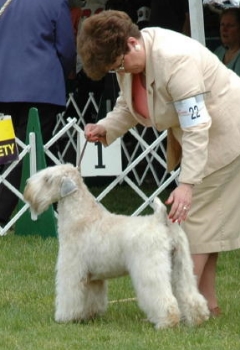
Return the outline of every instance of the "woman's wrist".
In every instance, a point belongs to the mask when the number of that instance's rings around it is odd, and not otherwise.
[[[181,185],[188,186],[191,188],[195,187],[194,186],[194,184],[186,183],[181,182],[180,181],[179,186]]]

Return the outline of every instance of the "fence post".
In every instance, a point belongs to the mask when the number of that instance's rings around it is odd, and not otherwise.
[[[57,236],[56,219],[55,221],[53,206],[51,205],[48,210],[36,218],[36,220],[32,220],[30,211],[28,210],[20,217],[16,223],[15,228],[15,234],[22,235],[29,235],[36,234],[46,238],[50,236]],[[34,132],[36,136],[36,167],[37,171],[46,168],[46,161],[43,146],[38,110],[35,108],[31,108],[29,112],[28,122],[27,129],[26,144],[29,145],[29,135]],[[21,180],[20,190],[23,194],[23,192],[26,182],[30,175],[30,158],[29,153],[23,159],[22,177]],[[23,206],[23,203],[20,199],[19,201],[17,210],[19,211]]]

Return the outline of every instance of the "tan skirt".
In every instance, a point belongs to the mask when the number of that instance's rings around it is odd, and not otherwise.
[[[240,157],[239,157],[227,166],[206,177],[201,184],[194,186],[192,207],[190,208],[188,219],[182,225],[188,237],[190,246],[191,253],[195,254],[215,252],[228,251],[240,248]]]

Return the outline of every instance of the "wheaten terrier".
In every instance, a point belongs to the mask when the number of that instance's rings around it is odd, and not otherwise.
[[[88,320],[104,313],[107,308],[107,280],[129,274],[133,284],[139,306],[146,314],[149,321],[153,323],[157,329],[174,326],[182,320],[191,325],[198,325],[209,318],[209,312],[206,301],[198,291],[187,239],[184,232],[177,223],[173,224],[168,220],[165,206],[156,198],[154,202],[154,214],[145,216],[130,216],[118,215],[111,213],[95,200],[84,183],[77,168],[70,164],[66,164],[45,168],[28,179],[24,193],[24,197],[34,212],[39,214],[46,210],[52,203],[58,202],[58,230],[59,248],[56,279],[56,302],[55,321],[62,322]]]

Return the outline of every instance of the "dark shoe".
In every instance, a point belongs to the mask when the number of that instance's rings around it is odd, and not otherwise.
[[[222,311],[221,310],[219,307],[214,307],[216,308],[210,309],[210,317],[216,318],[222,315]]]

